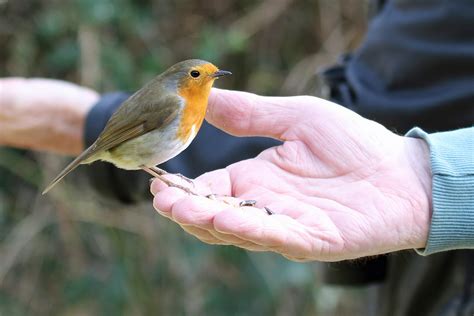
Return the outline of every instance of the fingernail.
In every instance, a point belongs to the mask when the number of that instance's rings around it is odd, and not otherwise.
[[[154,178],[150,178],[149,181],[151,195],[152,193],[153,197],[156,193],[154,189],[153,182],[156,179]]]

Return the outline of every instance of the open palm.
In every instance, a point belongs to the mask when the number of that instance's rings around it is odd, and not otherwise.
[[[264,151],[258,156],[200,176],[195,181],[196,188],[203,196],[191,196],[175,188],[169,188],[158,181],[153,182],[154,205],[161,214],[175,221],[187,231],[205,242],[213,244],[230,244],[256,251],[275,251],[292,260],[339,260],[383,253],[402,249],[424,247],[427,238],[430,216],[430,173],[427,163],[428,150],[421,140],[397,136],[378,124],[335,104],[313,97],[262,97],[247,93],[214,89],[209,106],[208,121],[227,132],[239,136],[267,136],[282,140],[284,144]],[[256,207],[238,207],[238,201],[248,199],[257,200]],[[211,192],[219,198],[213,200],[203,197]],[[269,216],[263,207],[267,207],[276,214]]]

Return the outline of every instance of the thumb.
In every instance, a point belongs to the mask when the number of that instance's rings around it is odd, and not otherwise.
[[[237,91],[217,89],[213,88],[210,95],[208,109],[206,118],[208,122],[220,129],[230,134],[237,136],[263,136],[275,138],[281,140],[285,140],[288,131],[292,129],[300,121],[302,112],[301,106],[306,102],[302,102],[301,98],[308,98],[304,96],[292,97],[265,97],[250,93]]]

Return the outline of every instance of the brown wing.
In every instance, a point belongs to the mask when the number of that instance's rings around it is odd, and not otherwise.
[[[160,98],[159,104],[151,102],[147,103],[140,103],[140,100],[132,100],[136,102],[131,102],[132,98],[126,101],[112,116],[103,131],[95,142],[94,153],[111,149],[124,142],[140,136],[152,130],[162,128],[175,119],[181,109],[182,99],[174,95]],[[137,109],[137,104],[140,104],[140,109]]]
[[[106,126],[95,142],[68,165],[45,189],[42,194],[46,193],[56,184],[60,181],[80,164],[91,157],[100,152],[112,149],[124,142],[140,136],[152,130],[163,128],[174,119],[176,118],[180,110],[183,100],[179,97],[174,95],[170,95],[158,98],[157,102],[144,103],[140,104],[140,95],[135,94],[123,103],[112,116],[109,120]],[[140,109],[136,108],[140,105]]]

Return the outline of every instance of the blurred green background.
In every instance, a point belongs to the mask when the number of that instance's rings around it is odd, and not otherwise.
[[[353,315],[366,309],[365,292],[322,287],[317,264],[292,263],[274,254],[251,253],[232,247],[204,245],[162,217],[157,216],[151,206],[151,199],[138,206],[126,207],[102,199],[84,185],[77,187],[65,186],[55,194],[42,198],[37,189],[64,165],[64,158],[0,147],[0,315],[346,315]],[[71,81],[103,92],[117,90],[133,91],[174,63],[187,58],[203,58],[235,73],[232,77],[217,84],[222,87],[249,91],[269,95],[291,95],[314,92],[314,75],[318,68],[335,62],[339,54],[356,48],[364,35],[367,18],[367,1],[319,0],[268,0],[264,1],[210,0],[205,1],[111,0],[0,0],[0,76],[48,77]]]

